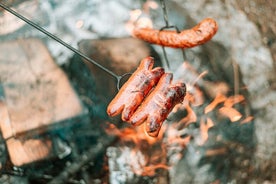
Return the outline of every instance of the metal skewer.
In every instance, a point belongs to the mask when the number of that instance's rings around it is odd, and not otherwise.
[[[130,74],[131,73],[127,73],[122,75],[121,76],[116,74],[110,70],[101,65],[97,62],[88,57],[81,52],[59,38],[43,28],[37,24],[25,17],[0,2],[0,7],[4,9],[10,13],[17,17],[28,24],[51,38],[75,53],[86,60],[95,65],[113,77],[116,78],[117,82],[117,87],[118,91],[120,87],[120,82],[122,78]]]
[[[166,25],[159,30],[163,30],[167,28],[172,28],[176,29],[177,32],[180,33],[180,30],[175,26],[171,26],[169,25],[169,21],[167,12],[167,8],[165,2],[165,0],[160,0],[161,5],[163,13],[163,17],[165,24]],[[170,67],[166,51],[164,46],[162,46],[162,49],[165,60],[168,68],[170,69]],[[183,59],[186,60],[186,56],[183,48],[182,51]]]

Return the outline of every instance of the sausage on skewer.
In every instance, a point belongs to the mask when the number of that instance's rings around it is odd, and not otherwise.
[[[155,44],[167,47],[178,48],[189,48],[206,43],[208,41],[215,35],[218,29],[218,25],[217,25],[216,21],[210,18],[206,18],[194,27],[192,29],[184,30],[179,33],[177,31],[169,30],[157,30],[146,28],[137,28],[133,30],[133,36],[153,44]]]
[[[130,119],[130,123],[134,125],[139,125],[145,122],[146,131],[149,135],[153,137],[157,137],[161,127],[163,123],[176,104],[181,103],[186,95],[186,87],[184,83],[171,84],[173,76],[171,73],[165,73],[161,78],[158,83],[154,90],[148,95],[142,104],[135,112]]]
[[[121,88],[115,97],[110,103],[107,108],[107,114],[110,116],[115,116],[122,113],[122,121],[128,121],[134,112],[137,108],[142,102],[152,88],[156,85],[160,78],[164,73],[164,69],[160,67],[155,67],[157,68],[152,69],[154,64],[154,60],[152,57],[148,57],[143,59],[137,69],[131,76],[128,80]]]

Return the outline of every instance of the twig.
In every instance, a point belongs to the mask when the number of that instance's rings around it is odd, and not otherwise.
[[[97,145],[92,147],[80,156],[78,160],[77,160],[69,166],[57,176],[52,179],[49,183],[50,184],[57,184],[64,183],[68,180],[75,174],[85,165],[92,161],[109,145],[114,141],[114,138],[107,138],[107,136],[105,140],[99,140]]]

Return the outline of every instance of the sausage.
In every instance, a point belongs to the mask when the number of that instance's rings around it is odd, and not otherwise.
[[[156,30],[148,28],[137,28],[133,30],[133,36],[137,38],[141,39],[150,43],[168,47],[177,48],[189,48],[206,43],[208,41],[215,35],[218,29],[218,25],[217,25],[216,21],[210,18],[207,18],[201,21],[201,22],[191,29],[181,31],[180,33],[177,33],[177,31],[169,30]]]
[[[147,134],[153,137],[157,137],[161,127],[163,123],[176,104],[182,102],[186,94],[186,87],[184,83],[177,83],[173,85],[171,84],[173,76],[171,73],[165,73],[160,79],[157,85],[153,90],[146,98],[139,108],[135,112],[130,119],[130,123],[134,125],[139,125],[146,122],[145,126]]]
[[[157,68],[152,69],[154,64],[154,60],[152,57],[148,57],[143,59],[137,69],[131,76],[128,80],[121,88],[117,94],[107,107],[107,114],[110,116],[115,116],[122,113],[122,120],[127,122],[137,108],[142,102],[152,88],[156,85],[160,78],[164,73],[164,69],[160,67],[155,67]]]

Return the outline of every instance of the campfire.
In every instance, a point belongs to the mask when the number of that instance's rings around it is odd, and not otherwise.
[[[1,2],[0,17],[0,25],[6,25],[8,20],[14,22],[9,26],[0,28],[0,96],[1,160],[0,164],[1,182],[14,183],[21,181],[25,183],[187,183],[219,183],[256,181],[252,177],[256,171],[252,154],[256,149],[256,141],[254,135],[254,121],[256,116],[252,110],[250,94],[251,87],[244,83],[242,73],[237,63],[233,61],[225,45],[219,42],[221,22],[215,15],[206,16],[196,19],[183,8],[181,1],[152,0],[140,1],[110,1],[103,3],[99,1],[81,2],[42,2],[30,0],[23,2],[19,1]],[[32,14],[26,12],[29,6]]]

